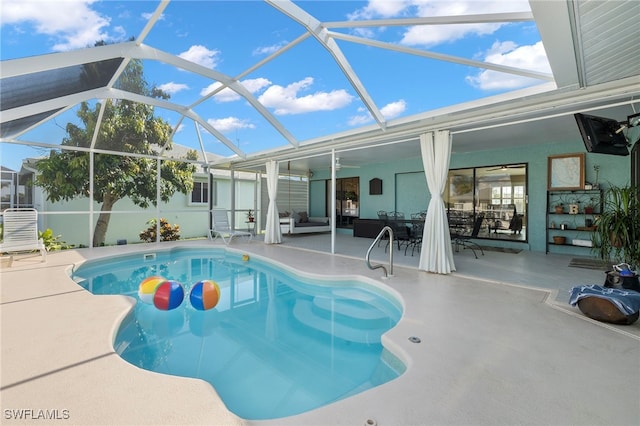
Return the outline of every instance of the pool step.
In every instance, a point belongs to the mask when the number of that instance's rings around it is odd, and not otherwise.
[[[380,343],[380,336],[389,329],[390,326],[370,328],[360,328],[347,325],[340,321],[328,319],[324,314],[322,316],[315,312],[313,302],[306,300],[300,300],[294,305],[293,314],[296,319],[302,323],[317,330],[333,335],[344,340],[357,343],[372,344]]]

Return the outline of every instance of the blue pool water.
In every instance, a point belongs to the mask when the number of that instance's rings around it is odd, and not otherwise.
[[[404,372],[405,366],[381,346],[380,336],[396,324],[402,314],[399,302],[380,288],[360,281],[325,280],[300,278],[260,259],[243,260],[241,255],[221,249],[174,249],[88,262],[76,268],[71,275],[76,282],[94,294],[123,294],[137,299],[136,308],[121,325],[114,342],[115,349],[120,356],[132,364],[151,371],[180,376],[201,378],[211,384],[229,409],[242,418],[255,420],[279,418],[304,412],[356,394],[394,379]],[[185,288],[185,299],[176,310],[163,311],[138,299],[138,286],[143,279],[155,275],[180,282]],[[189,292],[194,284],[203,279],[215,280],[220,288],[220,300],[213,310],[198,311],[189,303]]]

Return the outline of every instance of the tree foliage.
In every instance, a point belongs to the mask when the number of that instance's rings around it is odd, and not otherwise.
[[[157,163],[156,157],[164,150],[171,150],[171,126],[163,119],[155,116],[153,106],[125,100],[107,100],[97,136],[95,148],[105,151],[113,151],[114,154],[94,153],[93,200],[103,205],[95,228],[93,246],[104,244],[112,207],[118,200],[127,197],[140,207],[145,208],[156,204],[157,192]],[[39,172],[35,183],[46,191],[48,200],[55,202],[90,196],[90,154],[86,151],[63,150],[59,152],[52,151],[49,158],[39,161],[37,166]],[[193,175],[195,168],[194,164],[180,161],[162,160],[160,168],[160,199],[166,203],[177,191],[187,194],[193,189]],[[85,148],[90,148],[101,106],[98,102],[93,108],[88,102],[82,102],[77,113],[82,125],[68,123],[62,145]],[[118,81],[117,88],[151,97],[168,99],[169,95],[154,87],[150,87],[144,78],[141,60],[131,60]],[[90,64],[84,71],[83,78],[88,79],[96,72]],[[184,158],[190,160],[198,159],[195,151],[189,151]],[[124,153],[134,155],[114,155]]]

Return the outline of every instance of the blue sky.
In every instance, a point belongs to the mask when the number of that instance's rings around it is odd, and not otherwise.
[[[256,1],[174,1],[169,5],[143,43],[234,77],[304,33],[301,26],[265,3]],[[329,53],[312,37],[241,79],[242,84],[300,141],[347,130],[374,123],[368,111]],[[492,71],[420,57],[338,40],[338,45],[385,118],[391,120],[544,82]],[[157,1],[48,1],[2,0],[0,59],[5,60],[83,48],[100,39],[112,43],[139,36],[149,16],[159,6]],[[425,27],[339,28],[336,32],[428,51],[544,72],[551,72],[534,22],[501,24],[442,25]],[[431,1],[380,0],[365,2],[337,1],[306,1],[296,3],[320,21],[348,21],[356,19],[381,19],[420,16],[442,16],[530,10],[527,1]],[[243,99],[227,89],[193,109],[246,153],[287,145],[286,140]],[[217,85],[214,81],[155,61],[144,61],[147,81],[170,93],[172,102],[189,106]],[[73,108],[48,125],[22,136],[22,140],[59,144],[64,134],[64,122],[75,120]],[[186,146],[197,147],[194,122],[184,120],[173,140]],[[233,152],[202,131],[207,152],[228,156]],[[173,125],[178,123],[179,115],[170,111],[155,110]]]

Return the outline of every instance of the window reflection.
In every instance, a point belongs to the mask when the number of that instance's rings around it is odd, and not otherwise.
[[[448,180],[448,190],[444,197],[447,204],[450,227],[458,228],[468,226],[473,223],[477,215],[484,214],[484,220],[478,238],[500,239],[514,241],[526,241],[526,201],[527,163],[450,170]]]

